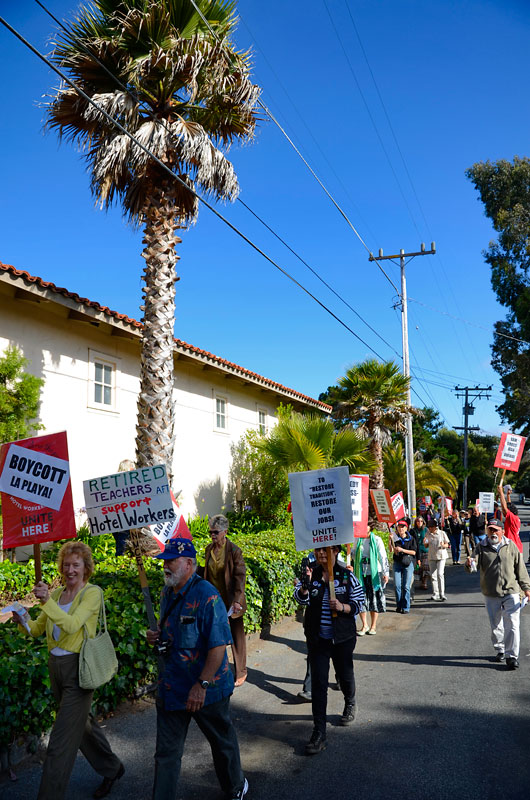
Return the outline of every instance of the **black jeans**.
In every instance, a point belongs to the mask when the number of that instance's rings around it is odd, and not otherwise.
[[[225,793],[234,793],[243,787],[244,777],[241,769],[239,747],[235,730],[230,716],[229,703],[230,698],[226,696],[223,700],[207,705],[193,713],[182,710],[168,711],[157,705],[157,736],[155,758],[155,776],[152,800],[175,800],[183,750],[188,729],[192,716],[206,737],[211,747],[215,771],[221,787]]]
[[[355,683],[353,665],[353,652],[356,641],[355,637],[339,644],[319,637],[318,642],[314,643],[308,643],[308,651],[312,682],[312,710],[315,729],[325,735],[328,685],[330,660],[332,660],[346,704],[355,704]]]

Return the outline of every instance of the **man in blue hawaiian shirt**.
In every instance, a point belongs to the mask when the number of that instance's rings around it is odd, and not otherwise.
[[[162,592],[158,631],[147,631],[147,641],[158,648],[159,656],[159,674],[157,704],[157,735],[153,800],[172,800],[176,795],[183,748],[192,715],[211,746],[216,773],[227,800],[241,800],[249,788],[241,769],[239,747],[235,730],[230,716],[229,701],[235,684],[227,659],[226,646],[232,642],[225,605],[216,589],[196,574],[196,551],[190,539],[174,538],[166,543],[165,550],[155,557],[164,560],[165,587]]]

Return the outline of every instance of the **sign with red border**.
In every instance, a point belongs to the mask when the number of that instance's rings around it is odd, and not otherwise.
[[[406,513],[403,492],[401,491],[391,497],[392,506],[394,514],[396,521],[406,518]]]
[[[393,509],[390,493],[388,489],[370,489],[370,494],[375,511],[378,520],[389,524],[395,524],[396,520]]]
[[[51,508],[43,503],[29,502],[27,492],[22,498],[5,492],[1,492],[2,504],[3,546],[9,548],[77,537],[76,531],[71,486],[71,480],[68,469],[63,478],[69,477],[65,488],[61,486],[59,508]],[[66,431],[12,442],[3,444],[0,450],[0,475],[7,475],[9,471],[19,470],[22,481],[27,483],[26,490],[35,488],[35,497],[41,491],[41,498],[47,497],[46,480],[39,480],[45,473],[50,480],[53,474],[57,481],[60,476],[60,472],[69,461]],[[44,472],[43,465],[52,465],[49,471]],[[20,455],[23,450],[31,451],[26,456]],[[37,454],[43,454],[45,458],[39,459]],[[9,462],[5,464],[9,453]]]
[[[501,434],[501,438],[498,450],[494,464],[494,467],[515,472],[519,470],[520,463],[526,441],[526,437],[504,432]]]
[[[369,534],[368,525],[368,499],[369,479],[369,475],[349,475],[350,487],[350,493],[352,509],[353,525],[354,538],[367,538]]]

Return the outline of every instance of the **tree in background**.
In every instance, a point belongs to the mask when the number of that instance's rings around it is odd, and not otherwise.
[[[264,437],[256,430],[247,430],[237,443],[231,445],[232,462],[229,476],[228,495],[232,500],[234,507],[237,508],[236,499],[239,493],[241,507],[256,513],[262,518],[274,522],[280,522],[286,519],[289,500],[289,488],[287,474],[284,470],[279,469],[272,457],[259,446]]]
[[[368,473],[374,469],[375,464],[366,442],[358,431],[348,427],[337,432],[331,419],[313,414],[306,415],[287,409],[279,417],[278,423],[267,436],[256,442],[256,447],[267,455],[279,470],[289,472],[310,470],[340,466],[348,466],[353,472]]]
[[[416,496],[427,495],[441,495],[454,496],[458,488],[458,479],[446,469],[438,458],[425,462],[420,453],[414,453]],[[405,454],[402,442],[394,442],[383,449],[383,454],[385,486],[393,494],[406,488],[407,480]]]
[[[417,410],[407,404],[407,392],[409,385],[409,378],[403,376],[395,362],[380,362],[375,359],[369,359],[364,362],[351,367],[339,381],[337,386],[329,388],[327,395],[321,395],[320,399],[333,404],[333,417],[355,427],[359,435],[368,440],[371,454],[376,466],[370,477],[370,487],[375,488],[383,487],[384,468],[382,447],[390,443],[393,431],[404,432],[407,413],[419,414]]]
[[[38,421],[41,388],[44,384],[44,380],[24,371],[29,362],[16,347],[9,347],[0,359],[0,443],[9,442],[29,437],[32,433],[44,428]]]
[[[69,85],[60,86],[48,108],[47,126],[84,150],[94,196],[106,209],[118,200],[132,224],[144,226],[144,293],[140,391],[138,405],[136,456],[138,466],[166,463],[171,473],[173,458],[173,348],[175,301],[177,231],[197,219],[198,200],[190,190],[201,190],[217,199],[236,199],[239,189],[234,169],[219,147],[252,138],[256,122],[255,106],[260,90],[251,82],[248,54],[238,52],[230,40],[235,24],[234,3],[227,0],[194,0],[208,22],[204,22],[190,0],[96,0],[80,9],[67,31],[58,33],[52,59],[81,89],[181,179],[177,181]],[[126,92],[111,75],[126,87]]]
[[[498,240],[490,242],[488,249],[484,253],[485,260],[491,266],[491,283],[499,301],[508,311],[506,320],[495,322],[492,365],[501,377],[505,400],[497,409],[502,419],[526,436],[530,435],[530,201],[530,158],[514,157],[513,162],[505,160],[478,162],[466,171],[466,175],[472,182],[479,193],[486,214],[498,235]]]

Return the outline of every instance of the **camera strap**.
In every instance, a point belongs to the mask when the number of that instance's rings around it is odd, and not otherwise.
[[[183,593],[177,593],[177,594],[167,608],[162,617],[160,621],[160,631],[162,632],[164,626],[168,618],[173,611],[181,599],[183,601],[189,591],[196,582],[197,581],[192,579],[185,592]],[[193,577],[199,580],[203,579],[195,573]]]

